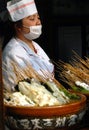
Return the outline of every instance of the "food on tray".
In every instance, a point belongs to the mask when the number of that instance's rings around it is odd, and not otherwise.
[[[80,97],[76,94],[70,92],[66,89],[53,77],[53,78],[50,77],[48,73],[44,72],[43,73],[44,76],[41,75],[41,76],[29,65],[27,63],[27,67],[25,69],[21,68],[18,67],[16,63],[12,63],[12,64],[14,68],[14,73],[16,73],[18,80],[17,78],[17,82],[15,78],[15,80],[17,84],[15,88],[16,88],[16,91],[10,93],[6,91],[4,93],[4,103],[8,105],[12,105],[31,106],[54,106],[67,104],[75,101],[80,99]]]
[[[48,81],[45,83],[39,82],[33,79],[31,79],[30,82],[26,81],[27,80],[21,81],[19,82],[17,88],[18,86],[18,92],[9,93],[5,91],[4,94],[4,100],[5,104],[16,105],[29,106],[27,105],[32,106],[54,106],[66,104],[76,100],[78,100],[81,98],[75,94],[73,94],[69,92],[64,88],[58,88],[58,86],[52,81]]]

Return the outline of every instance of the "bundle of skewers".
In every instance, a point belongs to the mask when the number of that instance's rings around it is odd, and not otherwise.
[[[84,58],[84,59],[79,56],[76,52],[73,52],[73,55],[71,61],[67,62],[69,63],[65,62],[61,61],[61,60],[56,63],[58,74],[59,77],[61,81],[62,81],[68,85],[69,87],[70,88],[74,91],[82,93],[86,95],[89,95],[89,58],[87,57]]]
[[[17,105],[28,106],[57,106],[67,104],[80,100],[80,98],[77,94],[69,92],[65,87],[61,84],[53,77],[51,77],[49,73],[44,72],[41,70],[43,75],[39,75],[33,68],[29,63],[26,63],[26,67],[24,68],[19,67],[15,62],[12,62],[13,70],[17,78],[15,79],[14,79],[17,85],[16,86],[16,91],[14,92],[9,93],[9,92],[5,90],[4,93],[4,103],[8,105],[12,105],[19,106]],[[3,64],[5,65],[4,62]],[[4,71],[6,71],[5,69]]]

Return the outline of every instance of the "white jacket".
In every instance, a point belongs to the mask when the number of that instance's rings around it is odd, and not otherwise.
[[[49,58],[43,50],[37,43],[33,41],[33,44],[35,48],[37,51],[37,53],[36,53],[30,49],[28,45],[19,39],[12,38],[8,44],[6,46],[3,52],[2,57],[2,62],[5,64],[2,64],[3,72],[3,83],[5,88],[9,91],[14,91],[14,88],[16,84],[14,80],[12,80],[16,78],[16,76],[14,72],[13,71],[11,63],[10,65],[11,61],[10,63],[11,60],[17,62],[19,66],[24,67],[25,67],[25,65],[26,61],[30,63],[35,70],[41,74],[43,72],[39,70],[47,71],[53,74],[54,69],[54,65],[51,63]]]

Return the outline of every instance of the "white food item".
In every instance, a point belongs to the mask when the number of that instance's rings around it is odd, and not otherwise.
[[[83,82],[77,81],[74,83],[78,86],[82,87],[87,90],[89,90],[89,85]]]
[[[42,85],[34,82],[32,83],[31,84],[24,81],[25,82],[19,82],[18,87],[19,85],[19,89],[21,92],[22,93],[27,96],[39,106],[50,106],[57,105],[61,105],[59,101],[56,99],[58,98],[56,98]]]
[[[15,105],[26,106],[34,106],[35,104],[35,103],[31,101],[31,99],[24,95],[19,92],[15,92],[9,95],[11,96],[9,98],[11,99],[9,101],[4,98],[4,102],[7,104],[17,106]]]

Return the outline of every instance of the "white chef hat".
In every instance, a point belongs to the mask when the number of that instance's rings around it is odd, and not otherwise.
[[[26,17],[34,14],[37,13],[37,10],[34,0],[12,0],[9,2],[7,2],[7,9],[9,13],[10,17],[11,20],[15,22],[16,21],[20,20]]]

